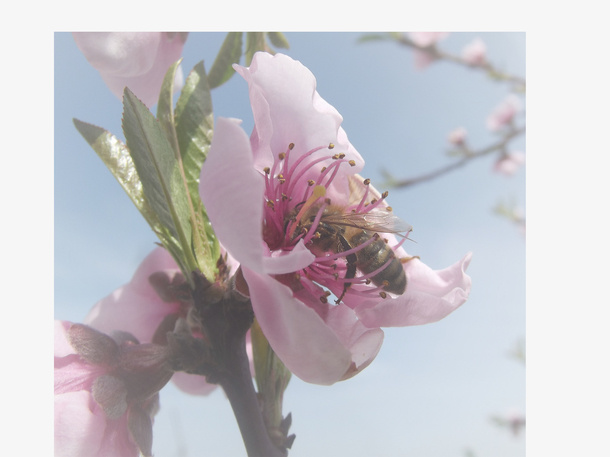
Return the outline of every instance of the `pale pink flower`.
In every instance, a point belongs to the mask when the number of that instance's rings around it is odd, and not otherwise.
[[[476,38],[462,50],[462,57],[464,61],[471,65],[476,66],[483,65],[486,61],[486,53],[487,49],[485,44],[480,38]]]
[[[73,36],[78,47],[92,66],[99,71],[102,78],[113,93],[122,101],[124,87],[128,87],[141,100],[149,107],[157,102],[162,82],[166,72],[181,56],[186,37],[184,33],[152,32],[74,32]],[[179,66],[174,82],[176,91],[183,86],[183,75],[182,70]]]
[[[499,159],[495,162],[494,167],[494,171],[508,176],[514,175],[518,170],[525,162],[525,153],[518,151],[515,151],[503,154],[502,154]]]
[[[462,146],[465,144],[465,140],[467,135],[467,132],[465,128],[461,127],[459,127],[450,132],[448,138],[449,143],[456,146]]]
[[[312,242],[328,199],[346,214],[352,211],[372,215],[387,212],[384,197],[357,175],[365,162],[349,141],[341,125],[341,115],[317,93],[315,77],[301,63],[281,54],[256,53],[249,68],[235,65],[236,71],[248,82],[255,127],[249,140],[237,119],[218,118],[211,148],[201,171],[200,194],[218,238],[241,265],[256,318],[276,354],[295,375],[308,382],[328,384],[351,377],[370,364],[380,349],[383,338],[382,326],[417,325],[436,321],[446,316],[465,301],[470,291],[471,280],[465,273],[471,254],[445,270],[434,271],[415,258],[399,264],[409,281],[405,293],[396,294],[375,276],[387,267],[387,262],[378,271],[346,278],[347,270],[345,246],[339,253],[327,252]],[[393,235],[385,235],[397,258],[410,258]],[[352,284],[338,304],[329,304],[329,295],[342,296],[346,281]],[[353,251],[356,255],[366,244],[358,242]],[[302,230],[302,222],[311,224],[309,232]]]
[[[499,104],[487,118],[487,127],[492,131],[497,131],[510,125],[516,115],[521,109],[521,101],[516,95],[512,94],[506,97],[504,101]]]
[[[63,321],[55,321],[54,389],[55,397],[54,413],[55,457],[136,457],[142,454],[149,457],[152,453],[152,420],[158,409],[158,391],[170,379],[172,371],[167,367],[168,354],[164,347],[156,345],[139,345],[131,335],[119,334],[116,340],[87,326]]]
[[[521,409],[516,408],[512,408],[508,410],[501,416],[493,416],[492,419],[495,423],[501,426],[509,429],[515,437],[519,435],[521,431],[525,429],[526,423],[526,419],[525,415]]]
[[[413,50],[414,54],[415,65],[417,69],[424,69],[437,59],[434,54],[430,52],[430,48],[432,48],[440,41],[448,36],[449,32],[408,32],[407,35],[410,40],[418,46],[421,50],[416,48]]]
[[[185,318],[191,304],[186,296],[182,301],[179,297],[167,297],[164,301],[153,287],[149,279],[153,274],[162,276],[174,281],[181,276],[180,270],[171,255],[163,248],[157,247],[143,260],[129,283],[119,288],[103,299],[94,306],[83,322],[105,333],[110,333],[118,330],[132,333],[141,343],[149,343],[154,341],[155,334],[162,324],[170,324],[181,317]],[[188,393],[198,395],[206,395],[216,388],[216,384],[210,384],[205,381],[205,377],[181,372],[177,372],[171,380],[182,390]],[[229,265],[234,271],[237,265],[229,258]],[[173,330],[171,326],[161,328],[161,332]]]
[[[449,32],[408,32],[407,34],[410,39],[418,46],[423,48],[431,46],[446,38],[449,34]]]

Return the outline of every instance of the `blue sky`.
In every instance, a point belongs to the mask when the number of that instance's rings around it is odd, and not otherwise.
[[[471,250],[474,256],[468,271],[474,283],[469,302],[439,323],[418,327],[387,329],[384,344],[377,359],[357,377],[330,387],[313,386],[293,377],[285,396],[285,413],[293,412],[293,431],[297,436],[290,456],[402,456],[441,457],[463,456],[469,448],[478,457],[515,457],[525,455],[525,440],[493,425],[489,418],[515,408],[525,411],[525,366],[509,355],[525,337],[525,237],[513,224],[492,212],[499,201],[512,201],[525,209],[525,168],[510,178],[492,172],[494,156],[479,159],[439,179],[405,189],[391,189],[389,200],[396,214],[414,226],[410,251],[435,269],[447,267]],[[417,176],[449,163],[447,136],[454,127],[465,127],[473,148],[485,147],[496,139],[485,127],[485,118],[509,92],[506,84],[492,81],[482,74],[447,62],[438,62],[423,70],[416,70],[412,51],[390,42],[357,44],[358,33],[287,33],[291,48],[285,52],[308,67],[317,78],[319,94],[341,112],[349,139],[366,161],[365,175],[380,183],[383,169],[390,170],[397,178]],[[80,322],[94,303],[128,281],[139,263],[157,240],[119,185],[72,125],[72,117],[104,127],[121,137],[121,105],[80,53],[69,33],[55,34],[54,188],[55,218],[55,318]],[[161,412],[155,421],[155,456],[243,456],[243,446],[228,403],[219,390],[207,398],[193,398],[169,386],[161,392]],[[487,44],[490,62],[510,73],[525,77],[525,33],[453,33],[439,45],[454,54],[478,36]],[[212,94],[216,116],[243,118],[246,131],[253,126],[245,82],[237,75]],[[190,34],[185,46],[183,68],[186,73],[201,59],[210,67],[225,34],[221,33]],[[524,138],[511,143],[512,149],[526,151]]]

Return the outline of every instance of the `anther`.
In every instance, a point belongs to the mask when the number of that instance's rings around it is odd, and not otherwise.
[[[382,291],[382,292],[379,293],[380,297],[384,299],[387,298],[387,293]]]
[[[328,149],[333,149],[335,146],[333,143],[329,143]]]
[[[421,257],[417,256],[412,256],[408,257],[404,257],[399,259],[401,263],[405,264],[406,263],[414,259],[418,259]]]
[[[308,184],[309,186],[313,186],[315,185],[315,181],[310,179],[309,181],[308,179]]]
[[[319,299],[321,302],[325,304],[328,303],[327,297],[325,296],[320,296]]]
[[[372,280],[369,278],[368,277],[365,281],[366,286],[367,285],[371,284]]]
[[[390,285],[389,281],[385,280],[383,280],[382,283],[383,286],[386,287]]]
[[[268,175],[270,174],[270,168],[268,167],[266,167],[262,170]]]
[[[274,207],[274,202],[270,200],[267,200],[266,205],[267,203],[267,206],[273,209]]]
[[[383,192],[382,197],[383,199],[384,197],[384,199],[388,197],[389,193],[390,192],[387,191]]]
[[[363,182],[364,185],[368,186],[370,184],[371,180],[368,178],[366,178]]]
[[[282,193],[281,198],[282,196],[282,201],[284,201],[288,200],[288,196],[284,193]]]
[[[325,171],[327,167],[323,167],[321,170],[321,172],[324,172]]]
[[[288,147],[290,151],[291,150],[294,148],[294,145],[295,147],[294,143],[290,143]]]
[[[351,167],[352,165],[352,167],[356,165],[356,162],[353,160],[351,160],[348,162]]]
[[[385,208],[387,209],[386,210],[389,212],[391,212],[393,210],[391,206],[389,206]]]
[[[279,153],[278,157],[280,160],[284,160],[286,156],[287,155],[283,152]]]
[[[328,206],[329,205],[331,204],[331,199],[329,198],[325,198],[325,202]]]

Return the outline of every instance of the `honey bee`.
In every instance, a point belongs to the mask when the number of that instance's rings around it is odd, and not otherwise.
[[[370,277],[371,282],[380,287],[385,291],[399,295],[405,292],[407,281],[401,260],[396,257],[393,250],[378,233],[392,233],[407,238],[402,233],[408,233],[412,227],[384,208],[368,212],[351,212],[342,206],[329,204],[324,208],[315,229],[315,234],[309,242],[308,246],[315,255],[323,255],[328,252],[339,254],[349,251],[345,256],[346,268],[345,279],[355,278],[357,269],[364,275],[372,273],[386,265],[382,270]],[[300,219],[295,232],[305,233],[311,230],[322,205],[312,205]],[[335,302],[340,303],[352,283],[345,281],[342,293]],[[362,248],[356,249],[367,242]],[[384,291],[380,294],[385,297]]]

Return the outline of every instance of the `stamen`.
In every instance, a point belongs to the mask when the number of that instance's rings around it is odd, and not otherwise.
[[[307,200],[301,208],[296,217],[296,219],[288,234],[288,239],[291,239],[297,226],[304,214],[319,198],[323,197],[326,193],[326,188],[321,186],[314,187],[312,196]]]
[[[337,253],[315,258],[314,261],[319,262],[331,260],[336,260],[334,259],[345,257],[353,253],[357,252],[376,241],[379,236],[376,232],[371,238],[364,242],[351,249]]]

